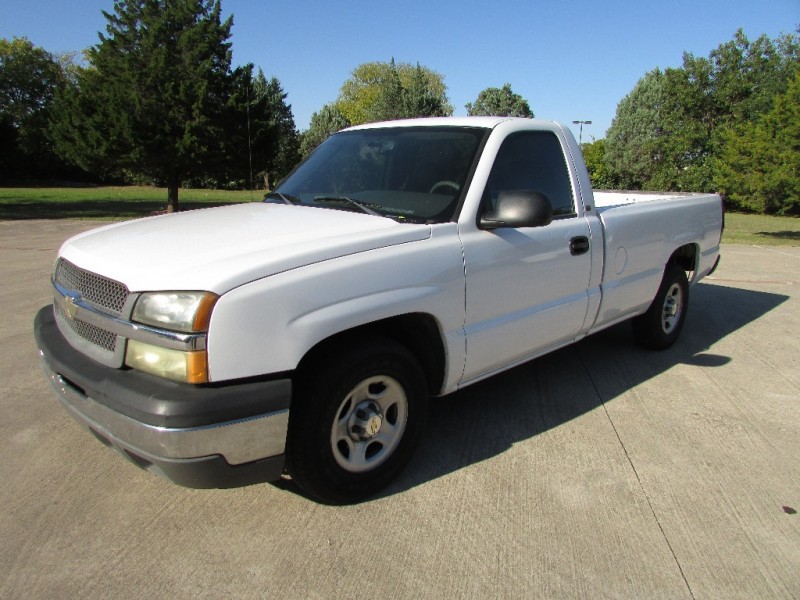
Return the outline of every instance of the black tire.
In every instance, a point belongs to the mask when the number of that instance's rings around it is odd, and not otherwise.
[[[426,422],[428,398],[425,376],[416,358],[403,346],[389,339],[378,337],[357,337],[317,358],[298,374],[290,417],[286,451],[288,472],[306,494],[324,503],[339,504],[355,502],[370,497],[393,480],[408,463]]]
[[[646,312],[632,320],[632,325],[634,336],[638,344],[647,349],[656,350],[664,350],[673,345],[678,338],[684,325],[689,304],[689,287],[686,273],[678,264],[670,263],[665,270],[661,285],[652,303]]]

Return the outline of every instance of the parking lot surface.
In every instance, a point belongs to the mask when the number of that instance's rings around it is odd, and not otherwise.
[[[67,416],[44,380],[32,335],[33,315],[50,300],[49,277],[56,250],[66,237],[97,225],[78,221],[0,221],[0,540],[0,598],[425,598],[800,598],[800,335],[800,247],[723,246],[723,262],[712,278],[692,289],[688,319],[680,341],[667,352],[653,353],[637,349],[625,324],[433,403],[426,437],[407,472],[379,497],[355,506],[328,507],[307,500],[288,482],[222,490],[187,490],[140,470],[101,444]]]

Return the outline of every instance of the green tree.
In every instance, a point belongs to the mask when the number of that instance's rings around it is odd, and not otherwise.
[[[475,102],[465,104],[469,116],[508,116],[533,118],[534,114],[527,101],[520,95],[513,92],[510,83],[506,83],[502,88],[489,87],[480,92]]]
[[[796,35],[784,36],[773,41],[763,35],[751,43],[740,29],[731,41],[721,44],[704,59],[685,52],[681,68],[650,72],[639,81],[633,91],[621,101],[607,137],[607,162],[612,175],[623,187],[704,191],[713,191],[717,158],[726,142],[725,132],[744,123],[755,121],[770,108],[775,97],[784,92],[800,58],[800,38]]]
[[[667,69],[664,74],[663,99],[658,117],[660,134],[653,144],[659,161],[653,163],[649,177],[643,186],[654,189],[698,191],[707,191],[710,184],[710,158],[713,151],[713,137],[717,115],[714,106],[714,98],[709,91],[713,84],[713,67],[709,60],[685,54],[683,69]]]
[[[396,64],[393,58],[389,63],[377,62],[365,63],[356,68],[349,79],[342,85],[336,105],[340,113],[353,125],[390,119],[450,115],[453,109],[448,100],[443,77],[438,73],[418,64],[414,66],[404,63]]]
[[[709,60],[712,65],[712,76],[708,86],[714,103],[712,109],[715,122],[711,125],[723,125],[727,122],[751,121],[770,110],[776,96],[784,92],[800,59],[798,41],[796,36],[784,36],[772,42],[765,34],[751,43],[740,28],[731,41],[722,44],[710,53]]]
[[[770,108],[775,97],[786,89],[792,70],[797,63],[797,39],[787,36],[774,41],[763,35],[751,43],[740,29],[731,41],[721,44],[705,58],[685,53],[682,68],[667,70],[667,93],[663,113],[665,134],[662,141],[663,163],[649,183],[650,187],[681,190],[713,191],[715,157],[721,150],[721,133],[732,124],[755,121]]]
[[[58,89],[66,84],[67,76],[58,58],[24,38],[13,38],[12,40],[0,39],[0,177],[7,176],[12,173],[16,177],[34,177],[47,176],[57,162],[48,135],[48,126],[51,107]]]
[[[722,149],[715,161],[714,183],[726,198],[729,207],[742,210],[785,215],[800,215],[800,70],[798,70],[785,93],[775,96],[772,108],[756,121],[745,122],[728,128],[722,135]]]
[[[230,33],[233,17],[221,22],[220,0],[116,0],[113,13],[103,12],[108,22],[98,44],[87,51],[89,67],[77,73],[77,84],[69,87],[60,99],[53,130],[61,153],[84,168],[102,173],[117,173],[127,170],[162,182],[168,187],[168,211],[178,210],[178,192],[181,182],[205,171],[224,158],[227,108],[235,83],[231,69]]]
[[[266,79],[261,68],[253,78],[253,64],[234,69],[233,76],[234,80],[233,91],[226,104],[226,119],[224,145],[224,159],[216,165],[216,169],[204,174],[199,184],[220,187],[256,187],[256,176],[262,183],[259,187],[269,188],[271,184],[289,171],[298,160],[299,141],[291,108],[285,101],[287,96],[277,78]]]
[[[310,122],[309,128],[301,134],[300,153],[303,157],[308,156],[311,152],[331,135],[351,125],[344,115],[339,110],[335,104],[327,104],[320,111],[313,113]]]
[[[639,80],[634,88],[618,105],[616,115],[607,133],[605,160],[615,187],[630,189],[640,189],[651,179],[659,165],[661,158],[658,147],[660,139],[663,135],[662,108],[665,101],[665,80],[663,71],[655,68]]]
[[[258,94],[263,95],[270,114],[270,131],[272,139],[272,146],[266,161],[262,164],[259,172],[263,180],[265,189],[271,189],[272,185],[289,173],[299,160],[300,139],[296,127],[291,107],[286,101],[287,97],[278,79],[273,77],[267,81],[259,69],[259,76],[256,80],[256,89]]]
[[[397,67],[392,59],[387,70],[382,74],[378,84],[378,92],[371,105],[365,107],[368,122],[382,121],[402,118],[404,110],[404,90]]]
[[[410,118],[440,116],[449,116],[453,110],[446,96],[443,81],[440,89],[438,84],[432,84],[436,78],[431,76],[431,72],[417,63],[413,70],[409,72],[405,84],[401,83],[401,99],[402,105],[401,118]]]
[[[606,142],[603,138],[589,143],[582,144],[582,152],[590,177],[593,189],[609,189],[615,187],[606,163]]]

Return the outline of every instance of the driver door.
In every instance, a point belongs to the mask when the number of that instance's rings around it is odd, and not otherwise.
[[[491,210],[500,192],[508,190],[533,190],[545,194],[553,206],[554,220],[547,226],[475,230],[462,235],[465,257],[466,283],[466,320],[465,325],[467,356],[462,383],[477,379],[510,365],[526,360],[572,340],[582,331],[588,307],[592,249],[588,220],[577,216],[572,188],[560,141],[552,132],[530,131],[511,134],[501,146],[484,193],[482,211]]]

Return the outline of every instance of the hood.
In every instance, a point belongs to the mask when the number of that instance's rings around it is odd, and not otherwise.
[[[426,239],[432,234],[428,225],[401,224],[387,218],[333,209],[260,203],[250,203],[147,218],[114,224],[80,234],[65,242],[59,254],[80,267],[124,283],[133,292],[153,290],[203,290],[221,294],[246,283],[281,272],[314,263],[383,247]]]

